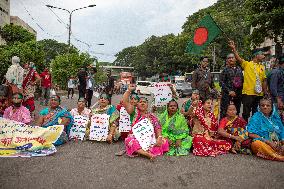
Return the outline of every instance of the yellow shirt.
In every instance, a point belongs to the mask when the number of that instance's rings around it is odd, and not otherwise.
[[[241,64],[242,69],[243,67],[244,73],[244,80],[242,94],[251,95],[263,96],[263,92],[258,94],[255,92],[256,78],[256,73],[258,73],[261,83],[262,85],[265,79],[266,79],[265,68],[262,64],[258,63],[254,63],[253,61],[243,61]]]

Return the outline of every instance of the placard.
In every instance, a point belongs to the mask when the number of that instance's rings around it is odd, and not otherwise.
[[[119,132],[129,132],[131,129],[130,115],[129,115],[124,107],[121,107],[120,112],[119,127]]]
[[[172,92],[169,86],[172,83],[166,82],[158,82],[160,83],[155,83],[154,86],[153,95],[154,93],[155,104],[153,104],[157,107],[160,107],[166,105],[171,99],[172,101]]]
[[[109,129],[109,120],[110,116],[106,114],[94,114],[91,119],[91,124],[90,131],[89,140],[104,141],[106,141],[108,135]]]
[[[70,130],[69,139],[83,140],[86,132],[86,128],[89,121],[89,118],[85,116],[77,115],[75,116],[74,117],[74,122]]]
[[[56,149],[53,144],[57,141],[63,131],[64,127],[63,125],[58,125],[50,126],[46,128],[35,126],[28,125],[14,121],[8,119],[0,118],[0,157],[25,157],[42,156],[46,156],[55,153]]]
[[[154,130],[154,128],[152,124],[149,120],[150,119],[145,118],[137,123],[132,127],[132,131],[135,137],[138,141],[142,149],[146,151],[155,144],[156,144],[156,140]]]

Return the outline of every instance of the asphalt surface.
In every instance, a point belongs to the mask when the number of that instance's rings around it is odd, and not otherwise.
[[[51,156],[46,157],[28,158],[0,158],[0,188],[19,188],[23,189],[36,188],[93,188],[97,189],[104,188],[108,189],[115,188],[189,188],[277,188],[283,188],[284,184],[284,163],[265,160],[258,158],[254,156],[229,154],[216,157],[198,157],[193,155],[178,157],[167,157],[169,156],[158,157],[152,162],[145,158],[141,157],[130,158],[126,156],[116,157],[115,153],[123,149],[123,142],[118,142],[113,144],[85,141],[71,142],[57,148],[57,153]],[[63,97],[61,102],[69,108],[76,106],[76,98],[68,100]],[[112,98],[115,105],[118,101],[120,96]]]

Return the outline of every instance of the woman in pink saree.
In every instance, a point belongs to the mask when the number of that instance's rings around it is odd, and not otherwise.
[[[152,160],[153,159],[157,156],[158,156],[162,155],[169,150],[169,144],[167,140],[162,137],[162,128],[157,117],[153,114],[149,112],[148,111],[148,102],[146,98],[142,97],[138,100],[137,107],[137,112],[135,115],[132,127],[137,123],[144,119],[148,119],[153,126],[154,131],[156,140],[156,144],[152,145],[148,150],[143,150],[139,142],[135,137],[132,130],[130,131],[128,136],[125,140],[125,142],[126,154],[131,157],[138,156],[136,155],[141,155],[146,157]],[[127,112],[131,115],[134,111],[135,107],[129,103],[129,97],[132,91],[136,90],[134,85],[129,85],[128,90],[124,93],[123,98],[123,104]]]

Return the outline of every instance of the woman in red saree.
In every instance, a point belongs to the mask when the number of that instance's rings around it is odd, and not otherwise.
[[[24,96],[24,100],[23,104],[26,108],[30,110],[31,114],[35,109],[34,98],[35,89],[35,85],[37,82],[38,84],[41,78],[34,68],[34,63],[32,62],[31,61],[29,65],[27,62],[24,66],[24,78],[22,87],[23,87]]]
[[[234,104],[229,104],[226,111],[226,117],[222,118],[220,122],[218,129],[218,134],[219,134],[232,144],[233,148],[232,146],[231,153],[236,153],[251,154],[250,148],[251,140],[249,137],[248,132],[246,129],[247,122],[241,117],[237,116],[237,112],[236,107]]]
[[[201,104],[196,101],[192,102],[192,106],[190,108],[190,115],[192,118],[192,124],[193,130],[192,128],[193,142],[193,154],[199,156],[212,156],[214,157],[218,155],[225,154],[231,149],[231,143],[225,140],[219,140],[217,136],[217,132],[218,126],[217,120],[214,115],[211,111],[212,107],[212,99],[205,99]]]

